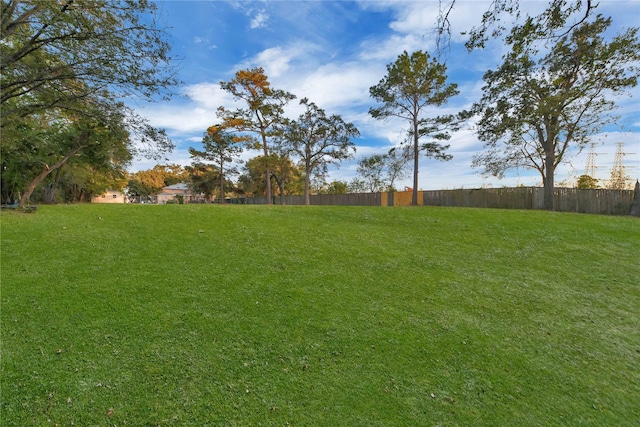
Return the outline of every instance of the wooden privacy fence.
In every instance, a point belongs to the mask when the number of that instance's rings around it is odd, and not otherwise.
[[[343,205],[366,206],[381,206],[382,195],[387,193],[354,193],[350,194],[334,194],[310,195],[310,205]],[[305,200],[304,196],[295,195],[297,196],[285,196],[284,203],[288,205],[305,205]],[[247,198],[245,203],[252,204],[266,204],[266,197],[258,197],[254,198]],[[281,204],[281,199],[279,195],[272,198],[274,204]]]
[[[539,187],[518,187],[514,188],[438,190],[418,192],[418,205],[429,206],[466,207],[512,209],[543,209],[544,189]],[[556,211],[614,215],[625,215],[629,214],[633,199],[633,190],[584,189],[564,188],[555,188],[554,193]],[[348,205],[371,206],[411,206],[412,192],[401,192],[375,193],[360,193],[336,195],[310,195],[310,205]],[[304,205],[304,196],[285,196],[285,205]],[[242,199],[244,203],[255,204],[266,204],[266,197]],[[281,198],[277,196],[273,198],[274,204],[281,204]]]
[[[516,188],[482,189],[467,190],[463,189],[458,190],[422,191],[422,205],[514,209],[544,209],[544,189],[539,187],[518,187]],[[633,199],[633,190],[585,189],[568,188],[555,188],[554,193],[555,211],[615,215],[625,215],[629,214]]]

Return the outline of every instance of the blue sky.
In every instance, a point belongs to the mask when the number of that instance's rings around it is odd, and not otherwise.
[[[165,128],[177,147],[170,156],[170,163],[191,164],[188,147],[198,147],[207,127],[217,122],[216,109],[220,106],[234,108],[234,100],[219,88],[219,82],[231,80],[237,70],[258,66],[263,67],[273,87],[286,90],[300,98],[307,97],[330,114],[338,114],[358,127],[362,136],[354,140],[357,148],[355,159],[330,170],[328,181],[339,180],[349,181],[356,176],[356,161],[364,155],[384,153],[403,139],[406,124],[398,121],[376,121],[367,112],[374,102],[369,96],[369,88],[385,76],[387,64],[393,62],[402,51],[423,50],[436,55],[435,24],[438,12],[438,1],[277,1],[210,1],[174,0],[157,2],[162,19],[168,26],[175,55],[181,59],[179,78],[183,81],[172,100],[135,107],[155,126]],[[449,51],[441,58],[447,62],[449,82],[458,84],[459,94],[445,106],[433,111],[434,115],[460,111],[481,97],[482,73],[499,65],[505,46],[498,40],[489,43],[485,49],[468,53],[463,45],[465,39],[460,33],[476,25],[490,2],[458,0],[450,16],[452,35]],[[483,147],[469,126],[453,136],[449,153],[454,156],[451,162],[420,158],[420,189],[476,188],[484,186],[538,185],[541,181],[538,172],[522,170],[502,180],[483,177],[471,165],[471,157]],[[625,159],[629,176],[640,177],[640,90],[634,87],[630,96],[619,101],[619,124],[607,126],[604,133],[592,137],[597,144],[597,178],[608,179],[617,141],[625,142],[625,151],[631,153]],[[601,1],[597,12],[613,17],[613,31],[640,24],[640,0],[627,1]],[[557,170],[556,181],[571,180],[584,172],[587,150],[582,153],[570,152],[571,162]],[[544,8],[546,1],[523,1],[524,11],[536,12]],[[288,106],[286,115],[295,119],[301,111],[297,99]],[[154,162],[142,160],[132,164],[131,171],[153,168]],[[243,159],[255,156],[258,152],[244,152]],[[411,186],[409,178],[397,186]]]

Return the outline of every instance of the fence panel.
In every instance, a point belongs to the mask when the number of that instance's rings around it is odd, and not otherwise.
[[[368,206],[381,206],[383,193],[354,193],[350,194],[334,194],[310,195],[310,205],[335,205]],[[305,205],[305,198],[301,195],[285,196],[285,205]],[[246,203],[251,204],[266,204],[266,197],[246,198]],[[273,204],[281,204],[281,200],[278,195],[273,198]]]
[[[542,209],[544,205],[544,189],[539,187],[517,187],[515,188],[478,189],[468,189],[421,191],[418,198],[418,204],[430,206],[492,208],[513,209]],[[632,190],[584,189],[564,188],[555,188],[554,194],[555,211],[615,215],[628,215],[634,198]],[[405,206],[411,205],[412,192],[394,192],[392,193],[360,193],[333,195],[310,195],[310,205]],[[304,196],[285,196],[285,205],[304,205]],[[255,204],[266,204],[266,197],[246,198],[246,203]],[[273,197],[274,204],[280,204],[280,197]]]
[[[544,189],[537,187],[519,187],[515,188],[457,190],[423,191],[423,204],[434,206],[492,208],[515,209],[544,209]],[[554,191],[554,200],[556,211],[614,215],[628,215],[633,199],[633,190],[627,190],[557,188]]]

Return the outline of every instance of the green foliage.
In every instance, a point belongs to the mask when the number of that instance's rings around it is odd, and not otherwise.
[[[219,83],[222,89],[232,94],[235,99],[243,101],[247,107],[229,110],[222,107],[218,108],[218,116],[222,121],[222,128],[240,132],[236,136],[237,140],[244,142],[248,148],[261,149],[265,158],[269,157],[271,153],[270,141],[278,132],[277,127],[284,123],[284,108],[291,100],[295,99],[295,95],[282,90],[272,88],[263,68],[257,67],[251,69],[239,70],[231,81]],[[265,190],[268,202],[271,203],[271,176],[268,163],[265,178]]]
[[[581,175],[578,179],[577,184],[577,188],[584,189],[595,189],[599,187],[598,184],[598,180],[588,175]]]
[[[242,150],[238,140],[232,135],[228,133],[220,126],[211,126],[205,133],[202,141],[203,151],[190,147],[189,152],[192,158],[198,163],[202,160],[213,162],[216,166],[218,178],[217,188],[220,190],[220,202],[224,204],[225,198],[225,181],[227,176],[238,173],[236,167],[231,163],[238,160]],[[204,185],[208,180],[201,180],[199,185],[204,187],[204,193],[210,196],[213,192],[213,189]]]
[[[326,194],[347,194],[348,190],[348,185],[346,182],[337,180],[338,181],[333,181],[327,185]]]
[[[466,33],[469,37],[465,44],[468,49],[484,48],[486,42],[491,38],[498,38],[510,30],[523,31],[527,33],[529,40],[553,40],[564,36],[572,28],[587,20],[593,14],[598,4],[590,0],[549,0],[547,8],[537,16],[526,16],[523,23],[518,22],[521,17],[519,0],[494,0],[488,9],[483,13],[481,23]],[[440,33],[444,32],[450,37],[450,24],[448,20],[448,14],[454,9],[455,0],[440,14],[444,17],[439,20]],[[506,27],[505,22],[517,21],[510,27]],[[507,15],[512,19],[504,19]]]
[[[1,2],[2,19],[0,25],[0,112],[3,134],[0,144],[4,158],[3,181],[11,189],[3,192],[3,200],[14,199],[20,194],[21,204],[27,203],[32,193],[47,184],[46,193],[59,184],[57,178],[51,183],[51,174],[72,163],[93,170],[95,180],[79,184],[89,191],[101,191],[109,180],[123,173],[125,166],[136,154],[158,159],[172,149],[173,145],[163,130],[151,127],[148,122],[116,100],[129,96],[136,96],[148,99],[164,93],[175,81],[174,72],[164,31],[157,25],[155,13],[156,5],[146,0],[67,0],[62,1],[8,0]],[[30,141],[24,141],[26,129],[31,129]],[[77,168],[69,168],[65,173],[82,170]],[[78,183],[82,176],[75,176],[72,180]],[[24,176],[16,176],[22,170]]]
[[[129,181],[128,188],[131,195],[135,197],[139,197],[143,200],[150,196],[154,196],[161,192],[162,188],[166,186],[172,185],[190,180],[190,175],[188,171],[179,164],[169,164],[167,165],[157,165],[148,170],[138,171],[129,175]]]
[[[599,15],[593,21],[580,23],[547,48],[548,39],[541,40],[535,21],[524,27],[515,27],[507,39],[511,51],[504,56],[504,62],[496,71],[488,71],[484,77],[485,83],[483,99],[475,106],[482,116],[478,124],[478,134],[486,149],[474,158],[473,165],[482,168],[485,173],[500,177],[508,170],[516,168],[531,168],[540,172],[545,188],[545,204],[548,209],[553,209],[554,170],[572,145],[581,150],[589,141],[589,136],[600,131],[605,124],[616,120],[611,114],[614,106],[613,99],[637,84],[640,44],[637,37],[637,29],[631,29],[614,37],[608,43],[603,37],[612,21]]]
[[[218,168],[213,165],[195,162],[185,168],[189,174],[190,188],[197,194],[203,194],[207,200],[211,200],[217,190],[221,188],[221,184],[220,181],[221,175]]]
[[[128,129],[120,109],[108,109],[94,108],[91,115],[73,115],[57,116],[53,113],[33,115],[20,122],[9,121],[3,156],[3,168],[0,172],[3,184],[3,201],[14,198],[20,193],[20,203],[24,205],[30,201],[31,194],[44,182],[56,186],[65,183],[59,181],[61,168],[65,168],[65,175],[76,173],[71,179],[75,184],[87,189],[90,195],[93,191],[101,192],[120,181],[124,176],[124,169],[132,157]],[[54,201],[52,197],[45,197],[43,201]]]
[[[22,117],[54,108],[77,111],[78,102],[84,103],[89,95],[94,98],[111,98],[110,93],[117,92],[118,96],[136,95],[148,98],[161,93],[176,82],[166,34],[157,21],[156,4],[145,0],[66,0],[60,1],[20,0],[6,0],[1,3],[2,19],[0,30],[0,68],[2,83],[0,91],[1,117],[17,116]]]
[[[384,191],[382,190],[386,185],[384,179],[385,157],[382,155],[375,154],[370,156],[365,156],[358,161],[357,167],[356,171],[364,183],[368,192],[375,192]]]
[[[274,153],[267,157],[261,156],[254,157],[246,162],[243,168],[243,172],[238,179],[238,186],[243,192],[257,196],[265,196],[265,173],[269,170],[273,184],[277,185],[280,196],[302,194],[304,190],[304,181],[301,170],[292,161],[287,155],[279,153]]]
[[[640,392],[640,332],[637,325],[640,230],[636,218],[487,209],[333,207],[289,207],[193,205],[90,205],[40,206],[35,214],[0,211],[2,282],[2,356],[0,363],[2,425],[320,425],[343,426],[447,425],[632,425],[640,416],[637,398]]]
[[[426,156],[446,161],[452,158],[445,152],[450,146],[439,143],[450,139],[450,132],[458,130],[462,122],[470,116],[467,111],[454,115],[446,115],[434,117],[424,117],[423,110],[428,106],[440,106],[445,104],[449,98],[459,93],[456,84],[447,84],[446,66],[438,62],[436,58],[430,59],[429,53],[417,51],[409,55],[405,50],[394,63],[387,65],[387,75],[377,85],[370,87],[370,96],[383,105],[371,108],[369,112],[373,118],[380,119],[395,117],[408,121],[407,140],[413,151],[414,168],[413,177],[414,184],[413,205],[417,204],[419,156],[424,152]],[[434,140],[420,144],[420,138],[429,137]]]
[[[279,136],[280,148],[283,152],[292,154],[300,159],[300,165],[304,171],[306,205],[309,204],[310,184],[314,176],[326,176],[328,165],[338,165],[341,160],[352,158],[356,146],[351,139],[359,136],[359,130],[351,123],[347,123],[338,115],[327,116],[326,112],[305,97],[299,102],[306,107],[305,112],[301,114],[297,120],[288,121],[283,127]]]
[[[363,157],[358,163],[357,168],[358,178],[351,182],[354,192],[368,192],[395,191],[395,181],[406,176],[405,168],[407,163],[411,161],[413,154],[410,146],[405,145],[400,147],[393,147],[388,153],[383,155],[377,154]]]

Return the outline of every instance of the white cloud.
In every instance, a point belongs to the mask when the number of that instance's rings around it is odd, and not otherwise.
[[[331,114],[336,113],[335,109],[348,109],[370,103],[368,90],[370,86],[376,83],[380,77],[379,71],[374,67],[368,67],[361,63],[352,62],[348,63],[331,63],[321,66],[304,77],[294,88],[299,97],[306,97]]]
[[[408,34],[402,35],[394,34],[388,38],[381,40],[376,38],[363,41],[361,45],[361,51],[359,58],[366,61],[375,60],[386,63],[394,61],[404,50],[410,53],[419,50],[427,51],[434,46],[433,42],[419,34]]]
[[[269,15],[264,11],[260,11],[251,19],[250,26],[251,29],[258,29],[266,27],[266,24],[269,18]]]
[[[185,86],[183,89],[183,94],[202,108],[214,111],[220,106],[228,106],[234,103],[232,95],[222,89],[218,83],[213,83],[206,82]]]

